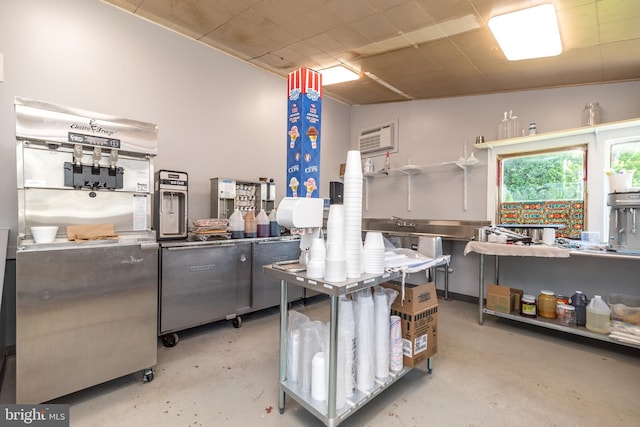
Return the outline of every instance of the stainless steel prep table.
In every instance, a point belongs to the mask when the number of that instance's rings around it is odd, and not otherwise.
[[[599,340],[640,349],[640,345],[623,342],[612,339],[607,335],[593,332],[583,327],[575,327],[562,325],[554,319],[532,318],[487,309],[484,305],[484,269],[485,255],[491,255],[495,257],[495,283],[499,285],[499,257],[504,256],[512,256],[558,258],[567,258],[571,256],[577,256],[604,257],[637,261],[640,257],[633,255],[618,254],[609,252],[577,250],[572,250],[541,245],[521,246],[484,242],[469,242],[465,248],[464,253],[475,252],[479,254],[479,292],[478,303],[479,307],[478,320],[479,324],[483,325],[483,315],[487,314],[533,325]]]
[[[353,397],[347,400],[346,406],[338,411],[336,408],[338,320],[338,297],[400,277],[401,272],[386,273],[379,275],[365,274],[356,279],[349,279],[343,282],[332,282],[316,279],[308,279],[305,273],[292,273],[276,269],[267,264],[264,268],[265,274],[281,279],[280,332],[280,351],[279,406],[280,414],[284,413],[285,403],[285,394],[287,393],[311,413],[330,427],[336,426],[387,388],[408,373],[413,368],[405,367],[399,372],[390,374],[388,378],[384,380],[377,379],[374,389],[365,393],[357,390]],[[329,325],[330,333],[328,398],[326,406],[320,402],[312,401],[303,394],[296,385],[287,381],[286,370],[288,308],[287,299],[287,284],[292,284],[317,291],[330,297],[330,316]],[[432,366],[432,358],[428,358],[428,366]]]

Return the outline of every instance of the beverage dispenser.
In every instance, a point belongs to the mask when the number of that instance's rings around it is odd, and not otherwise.
[[[210,178],[211,188],[210,214],[211,218],[230,218],[236,208],[244,215],[248,212],[253,212],[257,215],[263,208],[267,213],[275,208],[275,184],[272,179],[269,182],[240,180],[231,178]]]
[[[177,239],[186,238],[188,231],[187,223],[188,219],[188,176],[186,172],[181,172],[165,170],[159,170],[155,176],[155,225],[158,240]]]

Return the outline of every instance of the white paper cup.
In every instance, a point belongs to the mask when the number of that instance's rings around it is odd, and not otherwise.
[[[35,243],[39,244],[46,243],[54,243],[58,229],[58,226],[34,226],[30,228]]]

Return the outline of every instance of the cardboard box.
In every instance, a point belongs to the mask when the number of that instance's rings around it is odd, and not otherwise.
[[[320,157],[322,101],[322,77],[320,73],[306,68],[301,68],[288,74],[287,111],[287,197],[319,197],[320,191]]]
[[[409,367],[413,367],[424,362],[430,357],[437,353],[437,318],[438,304],[414,313],[404,310],[391,309],[391,314],[400,316],[401,320],[403,347],[403,364]]]
[[[487,298],[486,309],[507,313],[511,313],[513,311],[519,311],[520,302],[523,292],[522,290],[504,286],[489,284],[487,290]]]
[[[399,295],[394,301],[391,308],[407,313],[416,313],[430,307],[437,305],[437,296],[435,282],[428,282],[420,284],[405,284],[404,295],[404,300],[402,300],[402,283],[392,281],[380,284],[384,287],[390,288],[398,291]]]
[[[435,282],[427,282],[419,284],[411,284],[405,283],[404,301],[401,297],[402,293],[402,283],[392,281],[383,283],[380,285],[400,292],[391,307],[391,315],[398,315],[401,319],[403,346],[403,362],[405,366],[413,367],[425,361],[437,352],[437,313],[438,309]]]

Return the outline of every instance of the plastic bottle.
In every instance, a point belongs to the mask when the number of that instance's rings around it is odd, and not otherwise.
[[[236,208],[232,214],[229,219],[229,229],[231,232],[231,236],[233,239],[240,238],[244,238],[244,220],[242,214],[239,209]]]
[[[519,133],[519,120],[517,116],[514,116],[512,111],[509,111],[509,119],[507,123],[507,138],[511,138],[520,136]]]
[[[256,220],[257,226],[257,237],[269,237],[270,233],[270,222],[268,217],[264,209],[261,209],[258,215]]]
[[[387,150],[384,165],[384,172],[387,173],[388,173],[391,167],[390,154]]]
[[[508,112],[504,112],[504,117],[500,123],[499,122],[498,131],[498,139],[502,140],[507,138],[507,127],[509,120],[507,117]]]
[[[250,211],[245,214],[244,219],[244,238],[253,238],[257,237],[257,222],[254,211]]]
[[[586,322],[586,309],[588,302],[586,295],[583,294],[582,291],[578,291],[570,298],[571,305],[575,307],[576,315],[576,326],[585,326]]]
[[[280,236],[280,226],[277,221],[277,216],[276,209],[274,209],[270,212],[269,216],[270,234],[271,237],[276,237]]]
[[[610,330],[610,321],[611,311],[607,303],[602,300],[601,296],[595,294],[593,298],[590,302],[586,309],[586,328],[594,332],[605,334],[608,334]]]

